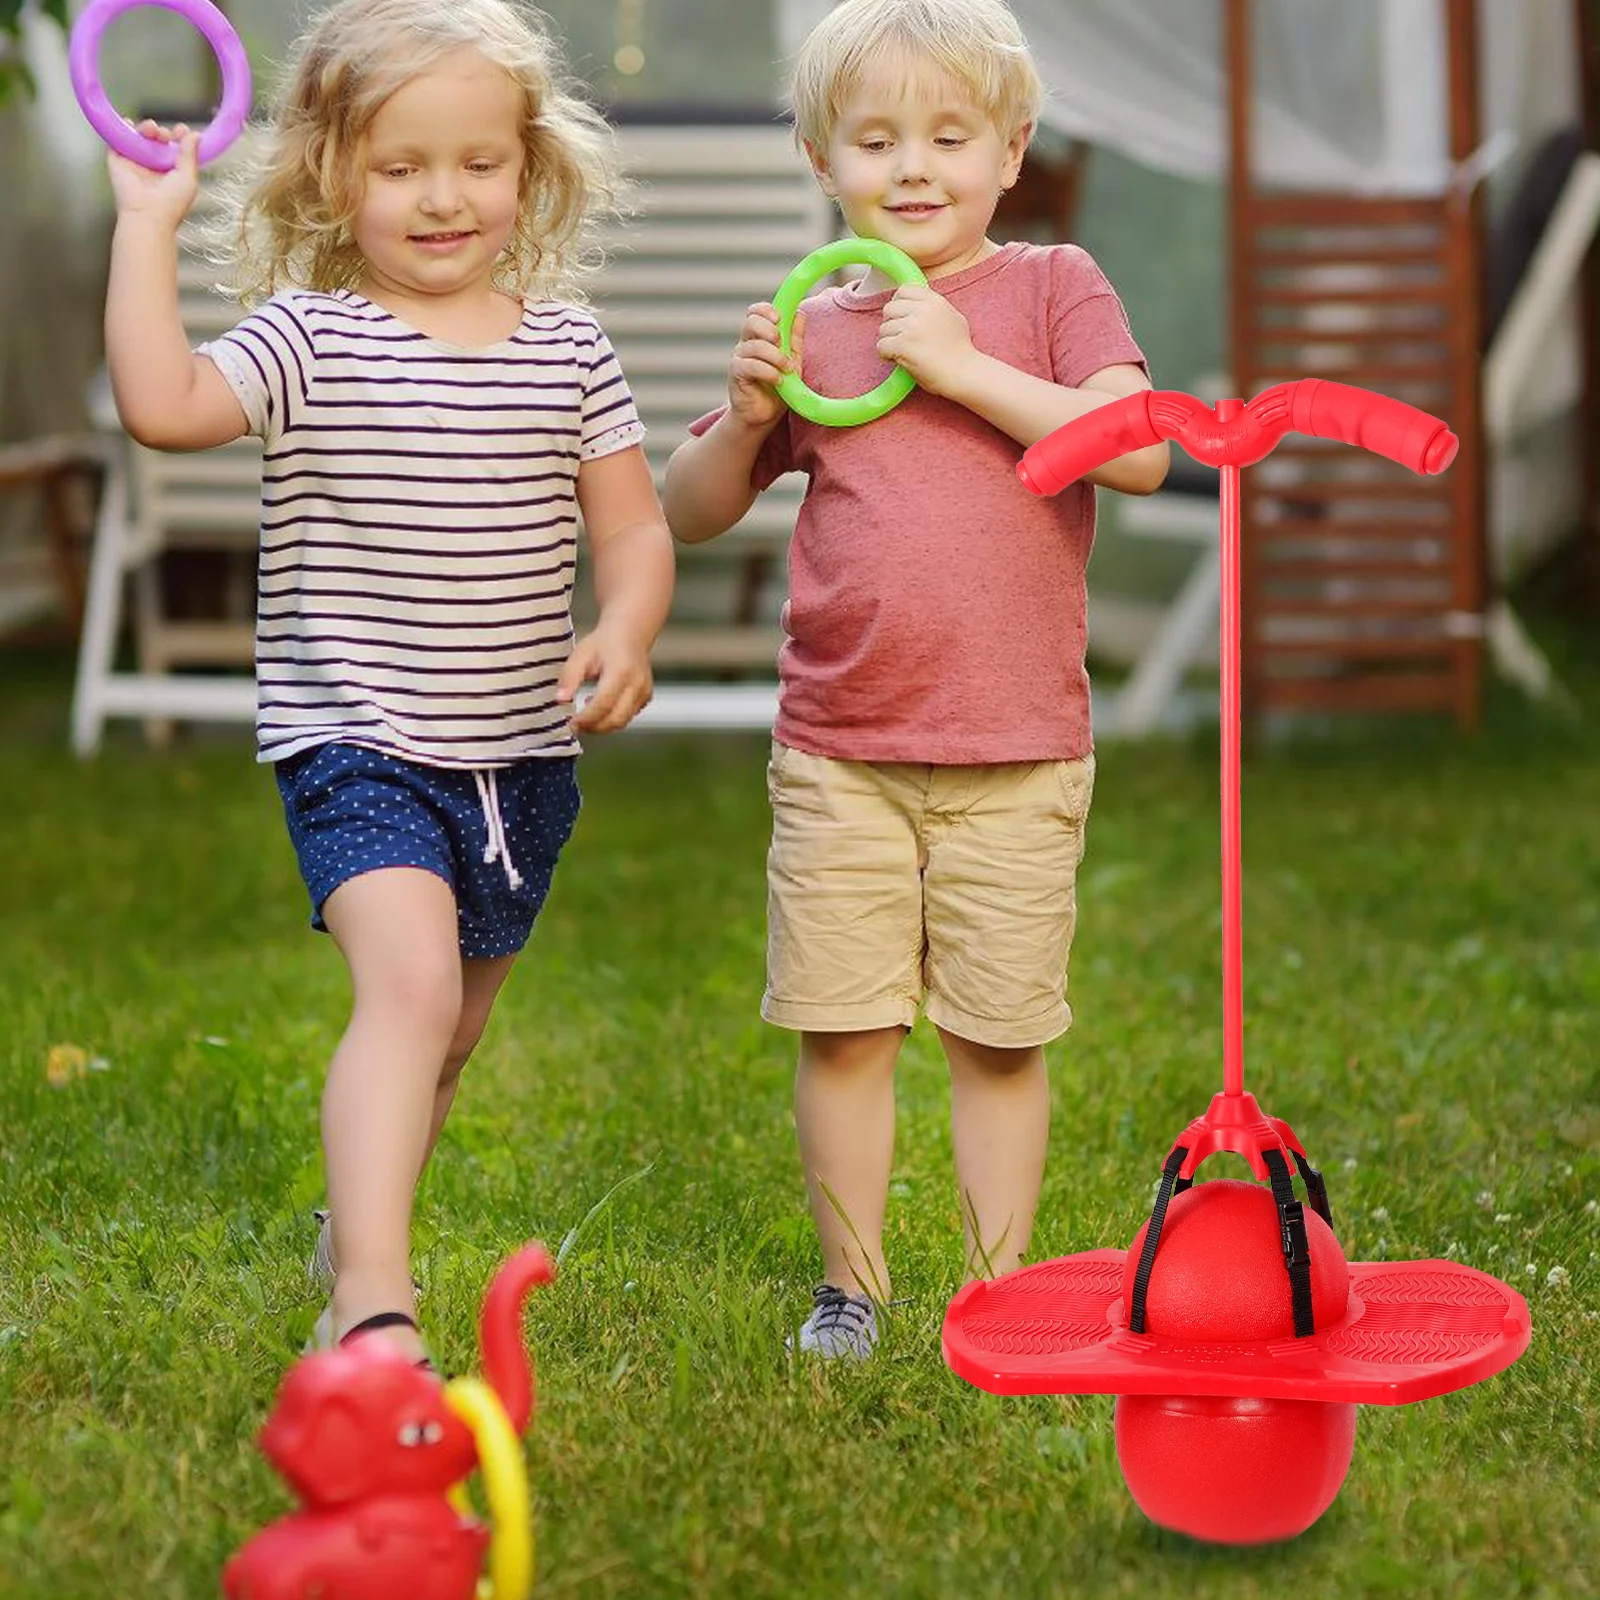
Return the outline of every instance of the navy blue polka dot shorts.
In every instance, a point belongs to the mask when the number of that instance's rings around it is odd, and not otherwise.
[[[461,954],[471,958],[516,954],[527,941],[549,889],[556,862],[576,823],[581,803],[574,757],[537,758],[494,769],[434,768],[368,748],[334,742],[286,758],[275,767],[290,833],[313,909],[312,926],[326,932],[320,911],[330,895],[349,879],[382,868],[409,867],[432,871],[451,887],[457,903]]]

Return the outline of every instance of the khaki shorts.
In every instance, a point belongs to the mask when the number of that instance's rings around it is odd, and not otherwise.
[[[768,861],[768,983],[761,1014],[772,1023],[802,1031],[851,1031],[913,1024],[925,993],[928,1019],[961,1038],[996,1047],[1030,1047],[1060,1036],[1072,1023],[1064,992],[1076,912],[1075,885],[1094,780],[1094,758],[959,767],[835,760],[774,743],[767,776],[774,821]]]

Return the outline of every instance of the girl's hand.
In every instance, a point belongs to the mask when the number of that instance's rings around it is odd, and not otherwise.
[[[960,384],[960,374],[975,353],[966,317],[953,305],[929,285],[907,285],[900,287],[883,310],[877,346],[878,355],[908,370],[921,388],[933,394],[949,396]]]
[[[183,124],[169,130],[149,118],[137,125],[137,132],[156,141],[179,144],[177,164],[170,170],[160,173],[108,151],[108,165],[118,216],[136,215],[168,224],[175,230],[186,216],[198,192],[198,135]]]
[[[783,376],[800,371],[805,313],[797,313],[792,332],[792,356],[785,356],[780,344],[776,309],[769,302],[750,306],[730,365],[728,386],[731,412],[750,428],[769,429],[787,408],[773,388]]]
[[[570,726],[577,732],[606,733],[624,728],[650,701],[654,685],[648,649],[626,628],[602,622],[576,644],[561,673],[556,690],[557,703],[572,703],[582,682],[597,680],[596,688],[584,707],[571,718]]]

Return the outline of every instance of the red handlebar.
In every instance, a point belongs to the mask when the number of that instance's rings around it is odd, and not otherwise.
[[[1039,440],[1025,452],[1016,470],[1023,484],[1035,495],[1052,495],[1115,458],[1168,439],[1178,441],[1196,460],[1222,469],[1220,505],[1220,559],[1224,1049],[1224,1103],[1231,1107],[1243,1096],[1242,1037],[1242,944],[1240,902],[1239,724],[1241,715],[1239,470],[1266,457],[1289,430],[1361,446],[1422,474],[1438,474],[1453,461],[1460,443],[1444,422],[1393,398],[1327,380],[1305,379],[1274,386],[1245,404],[1236,399],[1220,401],[1215,411],[1188,393],[1146,390],[1099,408]]]
[[[1244,467],[1264,458],[1287,432],[1293,431],[1362,447],[1427,476],[1443,472],[1455,457],[1460,441],[1441,420],[1393,398],[1329,380],[1305,379],[1269,388],[1225,421],[1197,398],[1176,391],[1143,391],[1098,409],[1054,431],[1026,450],[1016,470],[1023,484],[1035,495],[1052,495],[1111,460],[1163,440],[1175,440],[1195,459],[1207,465]]]

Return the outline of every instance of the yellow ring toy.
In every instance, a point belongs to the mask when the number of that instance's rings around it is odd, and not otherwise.
[[[479,1581],[478,1600],[527,1600],[533,1583],[534,1555],[530,1493],[520,1445],[496,1393],[482,1380],[467,1377],[453,1379],[445,1386],[444,1399],[472,1433],[476,1445],[491,1527],[488,1578]],[[474,1514],[464,1483],[451,1490],[451,1502],[462,1515]]]

